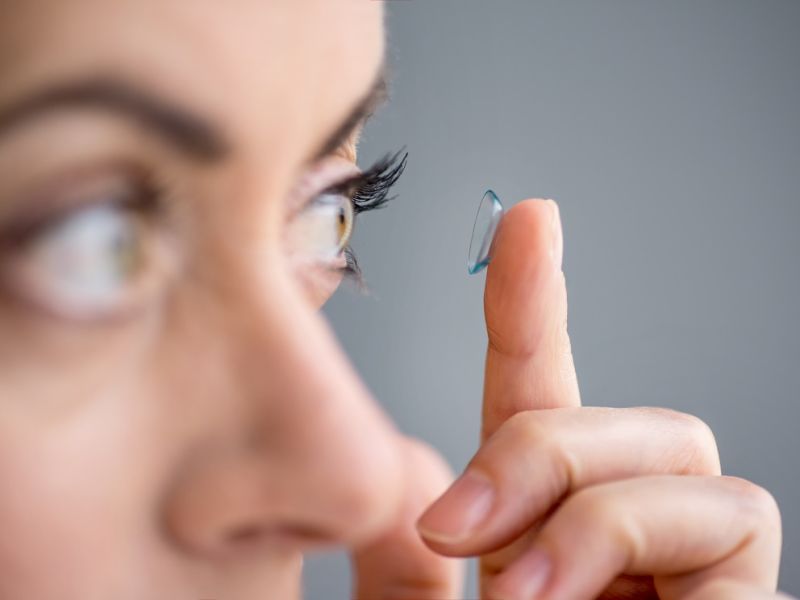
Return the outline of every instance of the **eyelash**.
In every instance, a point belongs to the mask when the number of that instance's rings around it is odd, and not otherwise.
[[[402,149],[393,154],[386,154],[367,169],[327,188],[321,193],[341,194],[351,199],[353,206],[354,216],[384,207],[397,196],[388,194],[404,171],[407,163],[408,153]],[[20,247],[64,216],[71,214],[75,207],[66,207],[55,214],[38,214],[30,215],[21,222],[0,231],[0,250],[10,247]],[[160,199],[167,193],[161,183],[154,180],[150,173],[140,173],[136,181],[137,189],[130,193],[112,201],[116,205],[151,216],[161,209]],[[368,291],[361,267],[351,245],[347,244],[343,250],[345,266],[337,268],[347,279],[355,283],[360,292],[364,293]]]
[[[402,149],[395,153],[385,155],[366,170],[328,188],[324,193],[342,194],[351,198],[355,215],[384,207],[397,196],[389,196],[389,192],[405,170],[408,154]],[[361,291],[366,291],[366,284],[356,256],[349,243],[343,250],[347,265],[338,269],[349,279],[355,282]]]

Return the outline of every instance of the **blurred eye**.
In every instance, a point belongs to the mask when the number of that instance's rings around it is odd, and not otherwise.
[[[112,197],[111,201],[94,202],[36,227],[7,249],[3,258],[2,275],[13,293],[53,312],[72,318],[95,318],[116,315],[139,305],[153,287],[155,270],[154,255],[155,234],[141,207],[126,205]]]
[[[291,228],[295,249],[305,257],[316,262],[329,263],[341,258],[341,254],[348,242],[352,233],[354,218],[353,204],[351,198],[343,194],[323,193],[316,196],[295,215]]]

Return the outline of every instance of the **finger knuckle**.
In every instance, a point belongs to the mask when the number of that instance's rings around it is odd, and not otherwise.
[[[536,411],[530,410],[518,412],[511,416],[502,427],[508,436],[513,439],[516,443],[527,450],[531,450],[535,449],[539,450],[549,446],[552,435],[543,424],[541,416]]]
[[[694,415],[686,413],[678,413],[683,421],[686,429],[689,442],[694,451],[695,462],[703,465],[704,471],[716,475],[720,475],[721,471],[718,447],[714,433],[710,426],[702,419]]]
[[[617,555],[621,565],[633,564],[645,556],[648,545],[646,532],[637,518],[636,511],[631,510],[626,489],[617,483],[610,483],[581,489],[568,498],[559,512],[570,527],[583,532],[582,537],[594,541],[590,543],[603,545],[608,552]]]
[[[718,600],[718,599],[735,597],[745,591],[753,592],[753,589],[743,590],[744,584],[728,579],[720,579],[718,578],[705,583],[690,593],[686,600]]]
[[[712,475],[720,475],[721,471],[719,452],[715,436],[710,426],[698,416],[673,409],[664,407],[639,407],[644,412],[661,423],[672,423],[684,440],[684,447],[680,457],[682,462],[681,469],[687,473],[700,473]]]
[[[761,486],[745,479],[733,476],[721,477],[731,489],[738,501],[741,514],[752,522],[754,527],[760,530],[767,528],[771,530],[781,530],[781,515],[779,506],[774,496],[767,490]]]
[[[667,407],[657,406],[638,406],[629,409],[641,415],[645,418],[651,421],[662,425],[666,424],[675,427],[682,427],[692,426],[690,422],[692,415]]]
[[[557,413],[565,409],[543,409],[518,412],[508,419],[496,433],[495,439],[474,457],[469,465],[504,474],[507,480],[535,477],[539,492],[554,500],[575,487],[580,475],[579,459],[570,448],[569,437],[563,433]],[[513,461],[508,460],[510,455],[515,457]]]
[[[619,503],[615,499],[613,495],[604,490],[602,486],[595,486],[582,489],[572,495],[566,502],[569,512],[585,523],[595,526],[599,524],[605,526],[618,521],[621,513]]]
[[[612,492],[612,486],[605,486],[601,485],[582,489],[571,496],[567,501],[569,513],[575,521],[579,523],[582,528],[603,532],[603,537],[608,540],[610,547],[627,554],[629,562],[636,557],[641,556],[646,546],[641,529],[637,524],[631,511],[627,510],[625,500],[618,494]]]
[[[574,481],[575,473],[578,466],[577,461],[570,451],[568,437],[559,429],[557,416],[564,409],[545,409],[519,412],[509,420],[509,428],[513,430],[512,434],[519,445],[532,455],[548,460],[556,466]]]

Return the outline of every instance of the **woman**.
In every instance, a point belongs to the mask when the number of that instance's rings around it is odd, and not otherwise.
[[[481,593],[488,598],[591,598],[596,596],[643,598],[774,598],[780,551],[780,515],[771,494],[750,482],[722,476],[713,434],[698,418],[666,410],[582,408],[566,330],[566,292],[560,266],[562,244],[557,207],[550,201],[522,201],[506,215],[487,277],[485,304],[489,341],[485,378],[482,445],[466,471],[441,498],[451,472],[431,448],[401,435],[369,395],[318,310],[345,277],[359,274],[346,242],[355,214],[381,205],[404,163],[398,154],[361,173],[354,166],[359,129],[382,95],[384,54],[381,2],[362,0],[305,0],[301,2],[172,3],[136,0],[7,0],[0,31],[0,260],[0,481],[0,598],[61,599],[298,599],[303,553],[329,545],[352,548],[359,598],[455,598],[461,595],[461,556],[481,555]]]

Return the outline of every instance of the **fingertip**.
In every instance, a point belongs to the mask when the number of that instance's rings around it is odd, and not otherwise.
[[[467,469],[448,489],[443,495],[426,510],[416,522],[416,528],[422,537],[433,542],[450,546],[455,546],[471,537],[490,513],[496,496],[495,487],[488,476],[474,469]]]
[[[505,214],[498,229],[494,243],[492,263],[489,268],[489,274],[502,277],[510,275],[518,276],[521,272],[540,271],[544,266],[541,261],[548,258],[560,264],[561,244],[561,229],[558,205],[552,199],[527,199],[516,204]]]
[[[558,211],[554,201],[543,199],[527,199],[516,204],[504,215],[494,241],[492,259],[487,270],[486,285],[484,293],[484,309],[487,326],[494,338],[493,342],[509,345],[508,352],[516,352],[516,346],[521,346],[520,351],[534,347],[537,338],[544,330],[536,326],[550,309],[549,294],[541,294],[561,271],[560,264],[562,249]]]
[[[563,252],[563,231],[560,214],[560,210],[556,201],[552,199],[547,200],[551,207],[551,257],[556,268],[559,272],[562,268]]]

